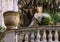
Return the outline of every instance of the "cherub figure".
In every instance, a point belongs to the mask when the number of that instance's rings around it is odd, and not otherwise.
[[[42,13],[42,10],[43,8],[42,7],[37,7],[37,10],[39,12],[35,13],[35,14],[30,25],[28,27],[34,27],[34,26],[39,26],[39,23],[40,25],[52,25],[53,24],[53,21],[51,19],[52,19],[51,16],[48,13]],[[45,23],[45,21],[48,23]],[[45,24],[44,24],[45,23]]]

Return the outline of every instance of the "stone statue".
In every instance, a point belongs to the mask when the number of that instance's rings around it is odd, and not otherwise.
[[[41,7],[37,7],[37,9],[38,13],[35,13],[35,14],[32,20],[30,25],[27,27],[34,27],[39,26],[39,23],[40,25],[43,17],[47,17],[49,19],[47,21],[49,22],[48,25],[53,24],[52,20],[51,22],[51,16],[47,13],[42,13],[42,9],[44,8]]]
[[[48,13],[43,13],[41,15],[37,15],[38,13],[37,13],[34,15],[34,18],[32,20],[31,24],[28,27],[35,27],[43,24],[41,24],[42,18],[45,16],[45,17],[48,17],[49,19],[50,15]],[[37,16],[36,15],[37,15]]]

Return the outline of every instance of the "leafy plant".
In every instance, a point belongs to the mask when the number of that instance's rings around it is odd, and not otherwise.
[[[54,14],[51,14],[51,17],[54,24],[55,26],[57,23],[57,22],[56,18]]]
[[[43,16],[42,19],[41,24],[44,25],[50,25],[48,24],[52,25],[54,24],[54,23],[51,17],[47,17]]]
[[[4,26],[0,26],[0,33],[2,33],[6,30]]]
[[[58,13],[57,12],[56,17],[57,22],[60,22],[60,13]]]
[[[60,22],[60,12],[56,13],[52,14],[54,13],[49,14],[51,15],[52,19],[54,22],[54,24],[57,24],[57,22]]]

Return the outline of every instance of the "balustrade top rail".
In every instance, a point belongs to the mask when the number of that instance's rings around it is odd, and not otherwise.
[[[33,27],[20,27],[19,29],[15,29],[20,31],[29,30],[55,30],[55,29],[59,30],[60,28],[60,26],[58,25],[51,26],[49,25],[50,26],[45,25],[45,26]],[[14,30],[13,28],[12,30]]]
[[[8,29],[4,32],[11,30],[18,31],[26,31],[37,30],[60,30],[60,26],[59,25],[55,25],[51,26],[53,25],[47,25],[49,26],[45,25],[44,26],[34,27],[20,27],[17,29]]]
[[[17,29],[8,29],[10,30],[7,29],[4,33],[7,31],[11,30],[20,31],[25,31],[29,30],[27,31],[34,30],[56,30],[54,29],[59,30],[60,28],[60,26],[58,25],[43,25],[45,26],[33,27],[20,27]]]

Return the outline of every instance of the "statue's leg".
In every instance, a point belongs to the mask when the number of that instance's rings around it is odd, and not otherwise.
[[[38,26],[38,20],[34,18],[33,17],[31,24],[27,27],[33,27]]]

